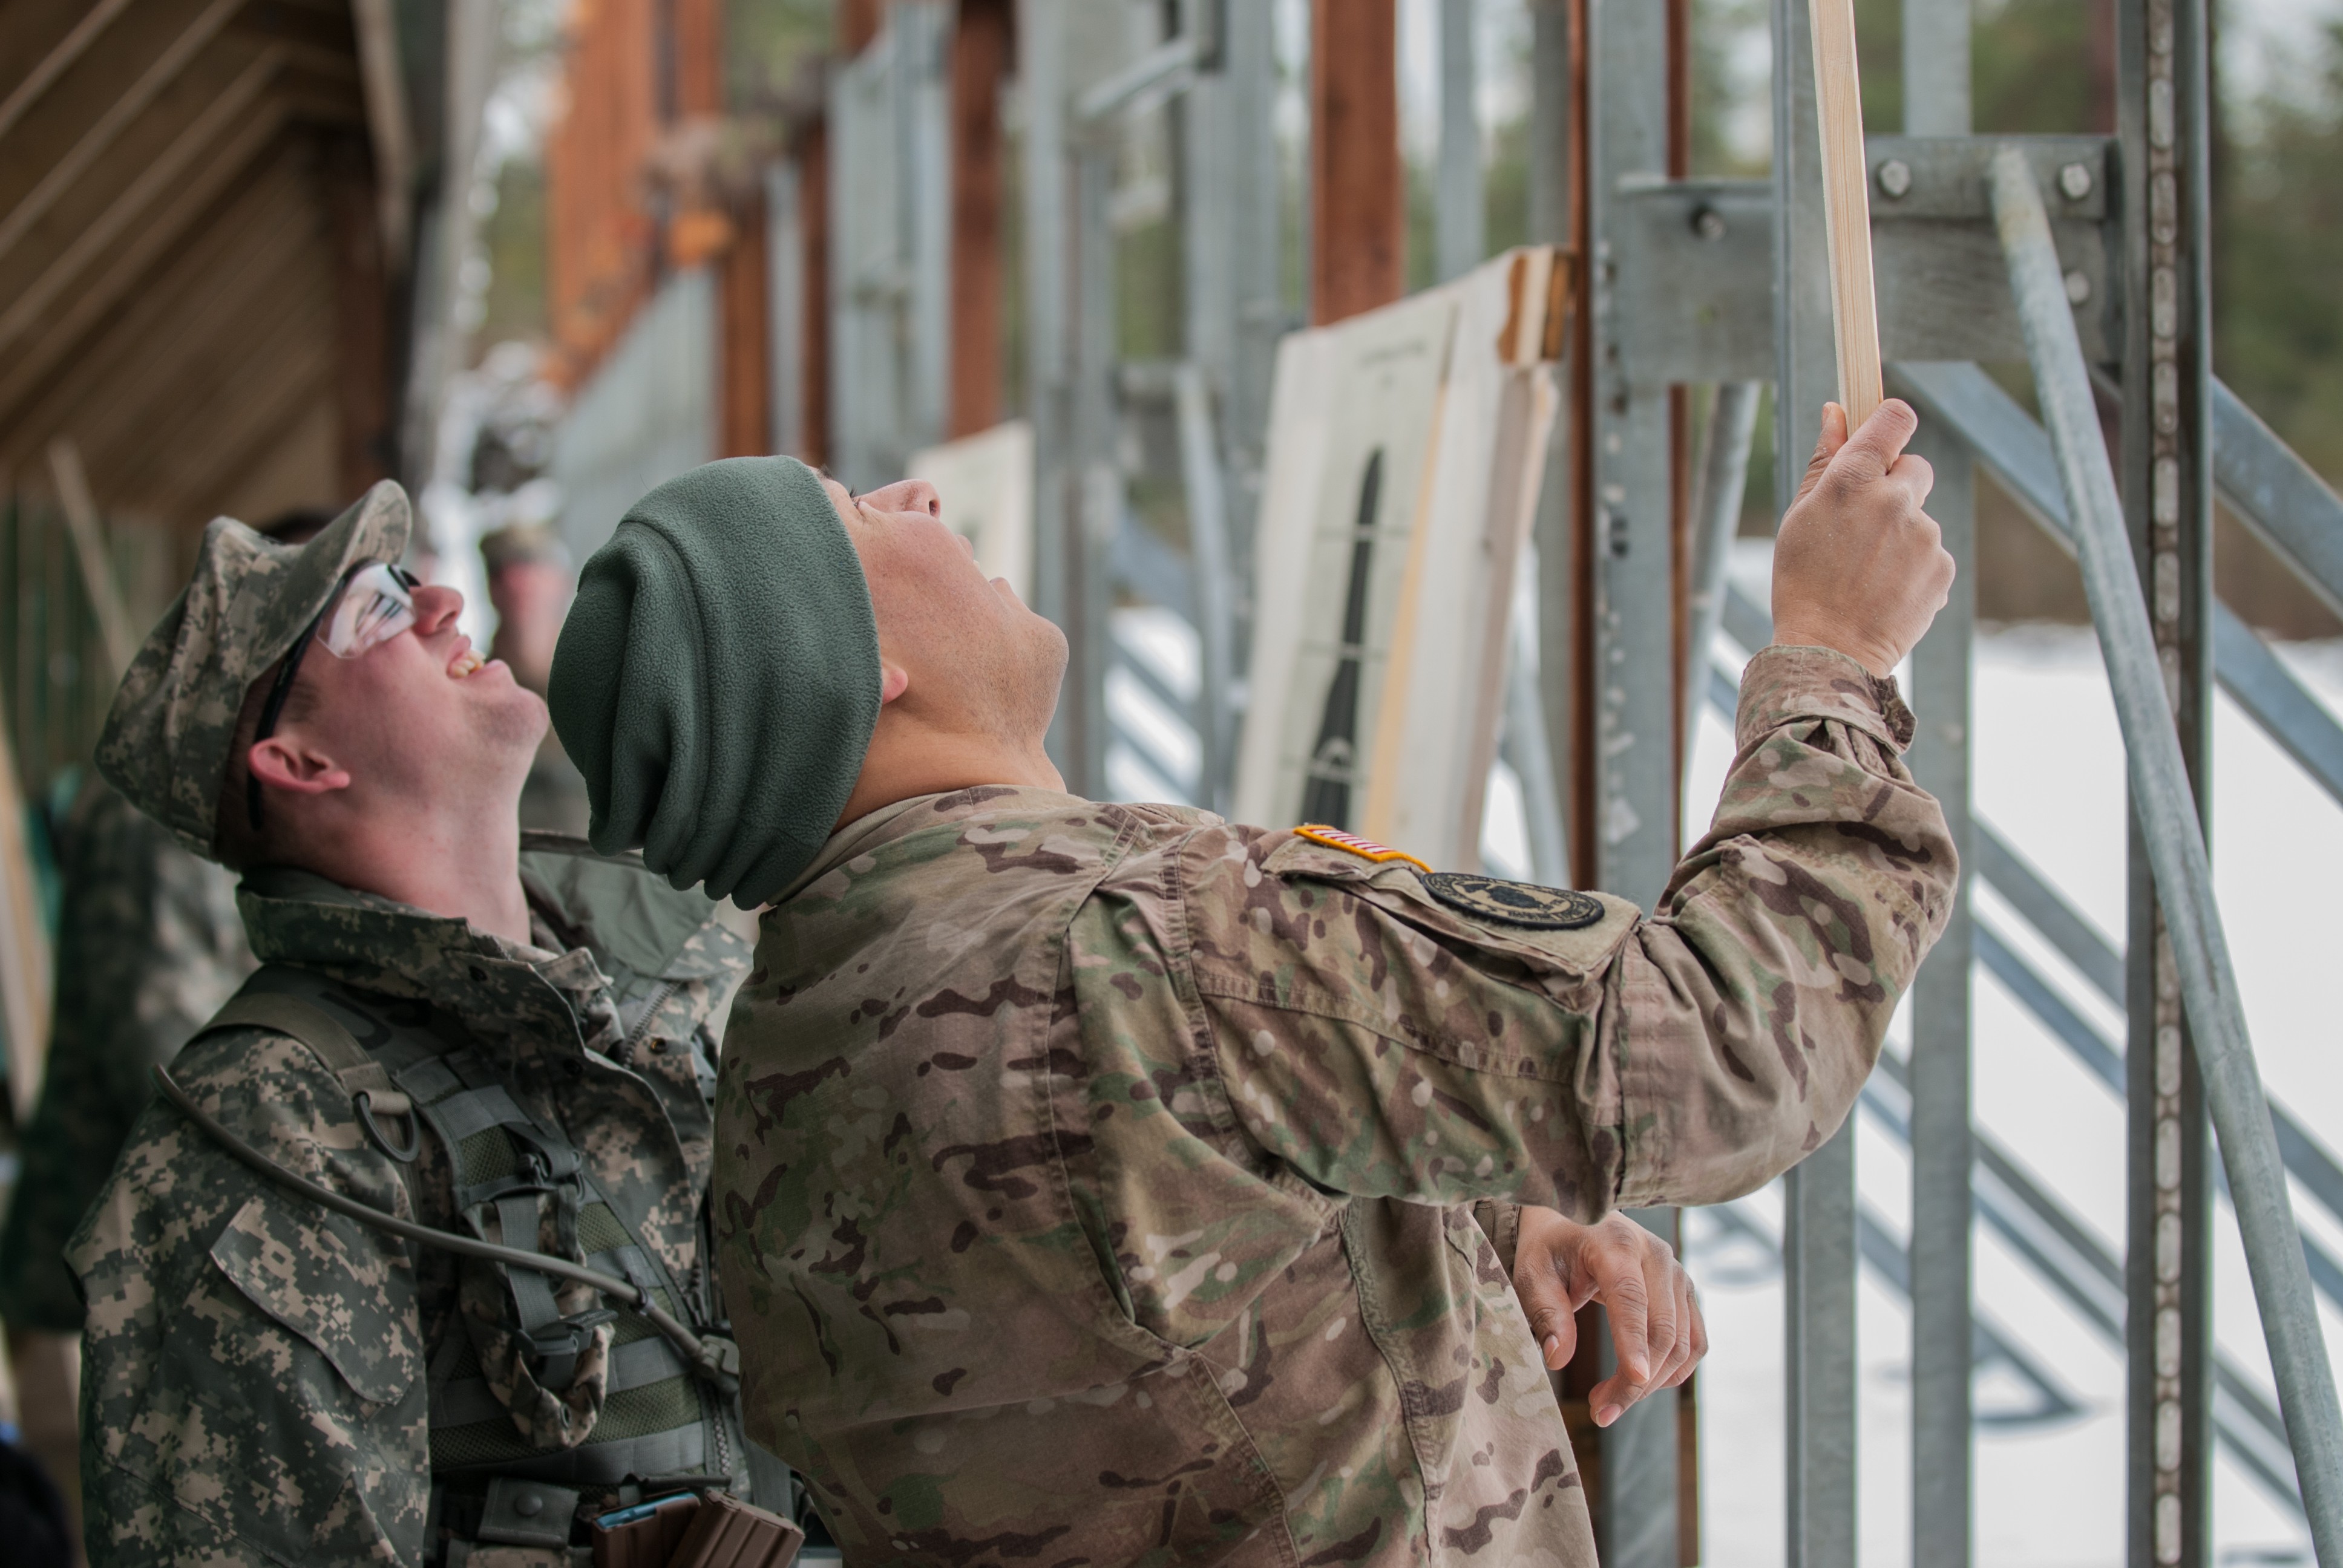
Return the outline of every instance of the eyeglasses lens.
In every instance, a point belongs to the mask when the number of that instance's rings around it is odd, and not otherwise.
[[[330,652],[342,658],[355,658],[410,628],[416,621],[410,588],[415,579],[388,563],[374,563],[354,573],[317,638]]]

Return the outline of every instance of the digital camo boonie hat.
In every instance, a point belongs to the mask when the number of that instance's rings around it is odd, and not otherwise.
[[[129,801],[168,828],[190,850],[215,859],[216,813],[238,717],[250,684],[285,655],[329,603],[352,568],[372,562],[396,562],[407,550],[412,523],[408,499],[398,485],[386,479],[303,546],[280,546],[232,518],[216,518],[206,529],[192,580],[140,648],[112,704],[96,751],[97,769]]]

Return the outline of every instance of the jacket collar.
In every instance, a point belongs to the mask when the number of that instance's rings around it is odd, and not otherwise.
[[[1003,814],[1030,815],[1082,809],[1093,803],[1071,794],[1030,787],[987,785],[912,798],[881,808],[845,825],[833,834],[812,862],[771,901],[780,905],[846,861],[918,831],[948,822]]]
[[[455,920],[341,885],[313,873],[287,868],[258,868],[246,874],[237,897],[253,952],[262,961],[309,970],[358,990],[422,1001],[456,1015],[474,1032],[489,1037],[523,1034],[579,1045],[581,1023],[591,1035],[608,1007],[608,981],[588,948],[552,951],[515,945]],[[564,945],[540,917],[532,932],[551,950]]]

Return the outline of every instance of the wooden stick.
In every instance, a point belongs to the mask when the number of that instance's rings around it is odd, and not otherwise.
[[[1810,0],[1810,18],[1841,404],[1846,410],[1850,433],[1865,420],[1885,397],[1868,206],[1868,174],[1864,136],[1853,0]]]
[[[136,652],[137,638],[106,552],[102,528],[76,445],[66,436],[51,439],[46,452],[87,594],[96,618],[115,681],[120,681]]]
[[[53,982],[49,940],[25,832],[25,809],[9,738],[5,704],[0,706],[0,1026],[5,1026],[8,1094],[19,1127],[28,1118],[39,1091],[48,1042]]]

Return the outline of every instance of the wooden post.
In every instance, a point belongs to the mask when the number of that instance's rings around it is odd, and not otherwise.
[[[839,46],[842,54],[850,57],[860,54],[876,36],[883,25],[887,0],[839,0],[836,13]]]
[[[85,589],[98,626],[110,666],[109,679],[118,681],[126,672],[139,644],[106,550],[103,529],[77,446],[70,437],[57,436],[47,444],[47,458],[67,522]]]
[[[0,708],[0,1023],[5,1021],[8,1094],[16,1124],[21,1127],[29,1118],[39,1091],[49,1035],[53,979],[49,941],[25,833],[25,807],[5,708]]]
[[[717,0],[675,0],[667,14],[672,29],[673,57],[676,63],[675,104],[679,116],[688,118],[720,115],[724,110],[723,56],[723,9]]]
[[[733,238],[719,262],[719,457],[762,456],[773,451],[771,394],[771,337],[769,249],[764,196],[760,186],[735,206],[731,214]]]
[[[817,117],[805,128],[798,146],[802,280],[799,365],[802,377],[799,405],[801,411],[800,450],[794,455],[817,467],[828,461],[830,448],[829,153],[826,124]]]
[[[1867,200],[1868,176],[1864,137],[1853,0],[1812,0],[1811,22],[1839,387],[1851,433],[1880,405],[1884,393]]]
[[[947,434],[954,438],[977,433],[996,425],[1001,417],[1003,263],[1001,253],[1004,144],[999,112],[1000,87],[1011,68],[1012,22],[1011,0],[960,0],[950,68],[952,143],[950,296],[951,347]]]
[[[1312,0],[1311,143],[1312,231],[1310,244],[1312,317],[1319,326],[1338,321],[1399,299],[1405,291],[1405,176],[1400,144],[1396,75],[1396,0]]]

